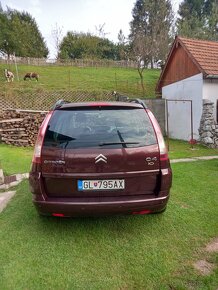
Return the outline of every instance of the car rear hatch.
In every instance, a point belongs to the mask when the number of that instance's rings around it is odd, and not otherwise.
[[[153,127],[149,118],[143,107],[139,105],[95,105],[91,106],[65,107],[55,111],[48,125],[43,144],[41,161],[42,167],[42,175],[46,194],[50,197],[69,198],[82,196],[85,197],[105,197],[139,195],[148,195],[155,194],[160,182],[159,177],[160,176],[159,149]]]

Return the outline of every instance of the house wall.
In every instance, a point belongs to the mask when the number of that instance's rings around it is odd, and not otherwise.
[[[203,84],[203,76],[201,73],[185,79],[163,87],[162,90],[162,97],[168,100],[192,100],[193,112],[193,128],[194,138],[197,139],[199,138],[199,134],[198,129],[199,129],[202,112]],[[184,102],[168,101],[168,113],[169,135],[172,139],[173,138],[185,140],[191,140],[191,109],[190,102]]]
[[[203,84],[203,99],[206,99],[212,101],[214,103],[214,107],[213,114],[215,121],[217,117],[217,109],[218,91],[218,79],[204,79]]]

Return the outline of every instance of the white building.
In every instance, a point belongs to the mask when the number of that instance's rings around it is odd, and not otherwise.
[[[193,129],[194,139],[198,139],[199,135],[198,132],[202,111],[202,107],[203,99],[208,99],[213,101],[215,107],[214,112],[214,117],[217,123],[218,121],[218,42],[207,41],[176,37],[169,54],[165,65],[163,69],[157,85],[157,91],[162,94],[162,98],[167,99],[169,136],[172,138],[187,140],[191,140],[191,104],[192,102],[193,120]]]

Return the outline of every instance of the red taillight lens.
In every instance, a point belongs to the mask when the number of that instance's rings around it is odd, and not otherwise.
[[[169,160],[167,148],[166,148],[163,136],[159,125],[156,119],[153,114],[150,110],[146,109],[146,113],[147,112],[153,126],[154,130],[156,134],[157,139],[160,153],[160,162],[161,168],[165,168],[169,166]]]
[[[36,142],[34,150],[34,154],[33,157],[32,162],[37,163],[41,163],[41,151],[43,143],[44,137],[48,123],[53,113],[53,111],[50,111],[46,116],[41,126],[40,127]]]
[[[135,215],[136,214],[142,215],[147,214],[149,214],[153,211],[149,210],[143,210],[141,211],[133,212],[131,213]]]
[[[64,217],[64,214],[60,213],[52,213],[52,216],[59,217]]]
[[[160,161],[165,161],[169,159],[167,152],[166,154],[160,154]]]

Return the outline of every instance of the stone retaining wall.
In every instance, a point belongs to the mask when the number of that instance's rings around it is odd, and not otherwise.
[[[213,148],[218,148],[218,125],[215,121],[213,115],[214,107],[214,103],[209,100],[203,100],[203,110],[201,119],[200,123],[199,134],[200,138],[200,142],[208,147]]]

